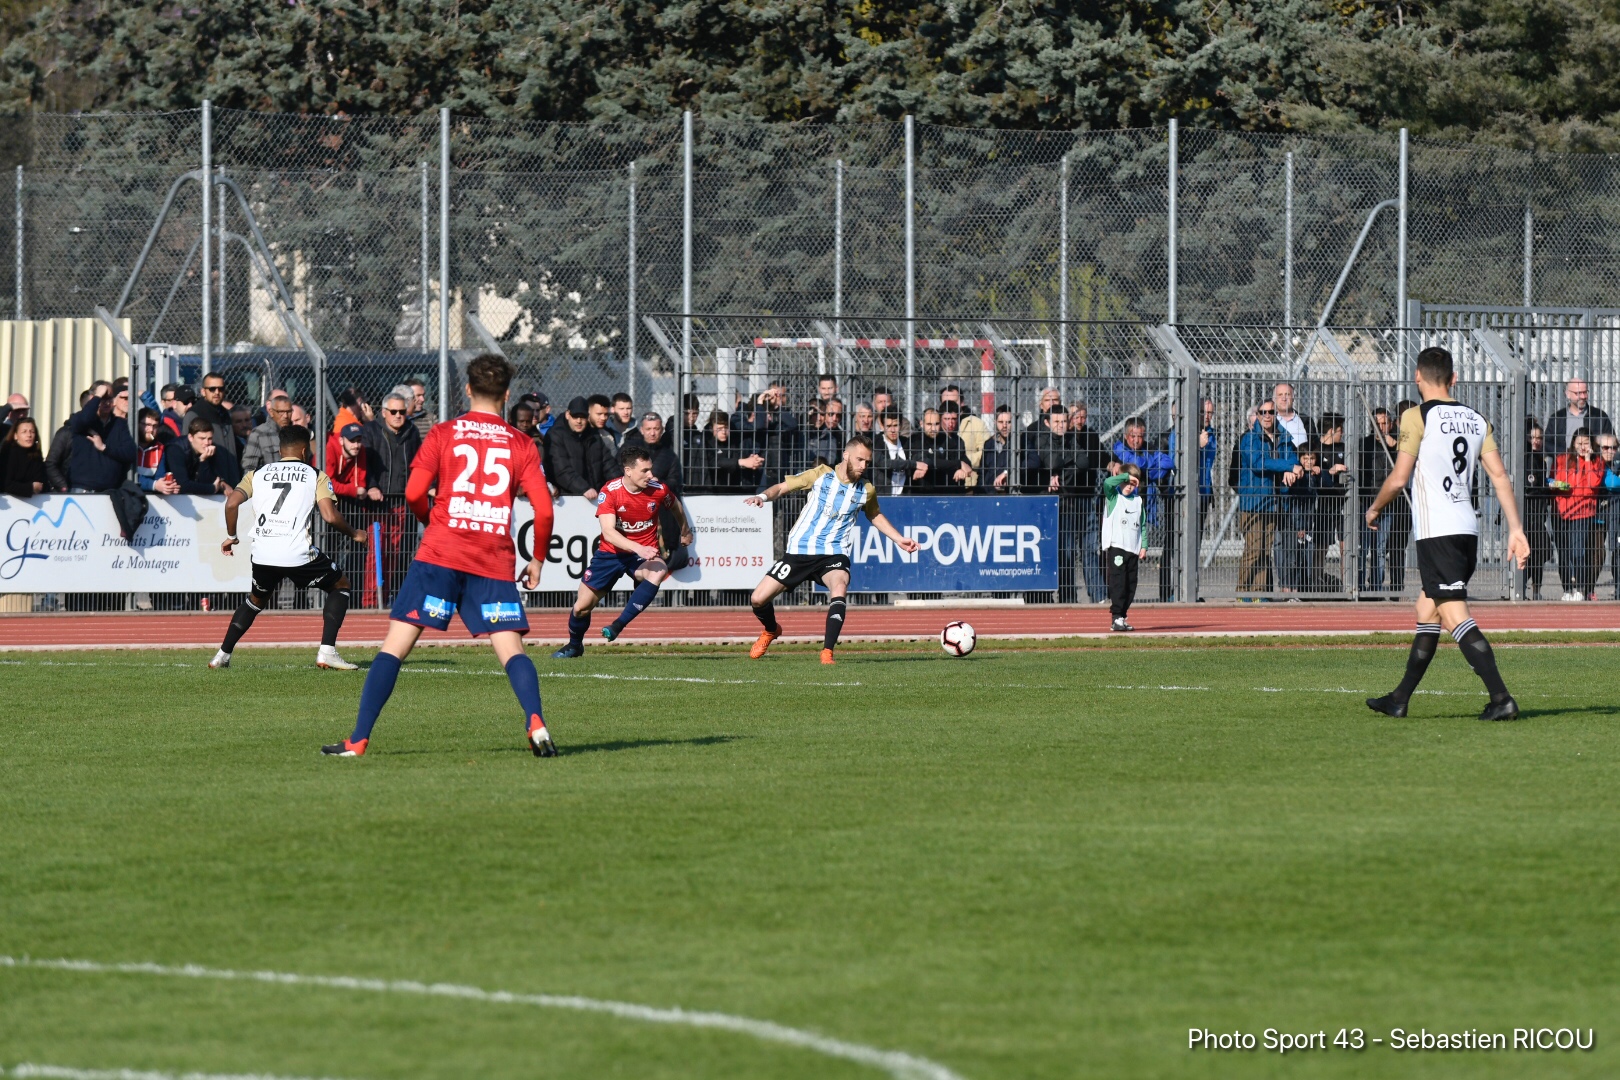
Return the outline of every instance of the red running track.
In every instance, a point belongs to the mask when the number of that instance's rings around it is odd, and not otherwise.
[[[1250,605],[1210,603],[1194,605],[1143,605],[1130,614],[1139,633],[1195,637],[1267,634],[1320,634],[1410,630],[1413,620],[1409,605],[1390,603],[1274,603]],[[0,616],[0,650],[105,647],[217,647],[229,621],[228,614],[189,613],[60,614]],[[982,638],[1107,636],[1109,623],[1107,606],[1047,606],[995,608],[906,608],[851,606],[845,640],[910,640],[931,637],[946,623],[958,618],[972,623]],[[627,642],[751,642],[760,627],[747,609],[653,609],[642,614],[621,639]],[[1473,613],[1485,630],[1620,630],[1620,605],[1543,603],[1475,605]],[[318,612],[262,614],[246,639],[246,645],[317,644],[322,623]],[[387,628],[386,615],[354,612],[344,622],[339,644],[379,644]],[[788,640],[820,640],[824,624],[824,609],[786,609],[778,613]],[[566,611],[530,612],[534,642],[560,642],[566,639]],[[468,641],[466,631],[455,620],[447,634],[424,633],[423,643]],[[589,641],[601,643],[595,632],[612,617],[599,611]]]

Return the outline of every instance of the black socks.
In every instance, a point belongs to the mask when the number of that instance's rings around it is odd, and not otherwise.
[[[754,613],[766,630],[774,634],[780,634],[781,629],[776,617],[773,601],[768,601],[763,604],[753,607]]]
[[[844,625],[846,606],[844,598],[835,598],[830,601],[826,621],[823,648],[830,650],[835,648]]]
[[[261,609],[253,604],[252,599],[245,599],[238,607],[233,616],[220,650],[228,654],[232,653],[240,640],[251,627]]]
[[[323,609],[323,629],[321,642],[323,646],[335,647],[336,639],[350,601],[349,591],[345,589],[334,589],[328,592]]]
[[[1410,651],[1405,674],[1399,685],[1389,696],[1404,702],[1411,697],[1424,675],[1437,650],[1441,628],[1440,623],[1418,623]]]
[[[1487,640],[1471,617],[1453,629],[1452,635],[1460,647],[1464,657],[1485,685],[1493,704],[1506,700],[1510,696],[1497,668],[1493,652]]]

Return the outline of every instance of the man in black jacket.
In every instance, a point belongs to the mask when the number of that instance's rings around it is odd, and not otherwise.
[[[585,432],[585,473],[590,485],[591,499],[609,481],[621,475],[623,471],[618,459],[619,438],[608,425],[611,417],[609,398],[602,395],[594,395],[587,400],[588,427]]]
[[[68,423],[73,436],[67,474],[70,490],[84,492],[104,492],[116,489],[124,482],[136,460],[137,451],[128,423],[129,394],[127,389],[103,385],[100,393],[89,400]]]
[[[1078,510],[1076,542],[1087,594],[1096,603],[1107,597],[1106,575],[1101,562],[1101,506],[1098,494],[1099,477],[1108,466],[1111,455],[1101,447],[1099,434],[1089,427],[1089,409],[1084,401],[1076,401],[1071,406],[1068,425],[1068,434],[1075,451],[1077,471],[1074,491],[1080,498],[1075,501]]]
[[[67,492],[70,486],[68,474],[73,442],[73,434],[70,417],[53,433],[45,459],[45,467],[47,491],[60,493]],[[96,393],[93,388],[80,393],[78,404],[81,410]]]
[[[381,542],[373,556],[383,568],[385,591],[391,598],[403,582],[412,555],[404,548],[407,529],[414,535],[405,495],[411,463],[421,447],[422,437],[416,426],[409,421],[410,401],[392,392],[383,402],[377,417],[363,428],[362,441],[368,452],[368,495],[371,500],[370,519],[359,524],[369,530],[372,520],[381,524]]]
[[[972,473],[961,439],[942,430],[941,415],[937,409],[928,408],[922,414],[921,431],[913,435],[910,441],[911,457],[928,465],[926,473],[916,486],[919,490],[941,493],[964,492],[966,480]]]
[[[1059,602],[1075,602],[1078,598],[1078,582],[1071,586],[1077,551],[1084,542],[1084,508],[1094,506],[1094,495],[1078,495],[1082,472],[1080,458],[1074,438],[1068,431],[1068,414],[1057,401],[1046,414],[1043,427],[1026,438],[1024,450],[1026,485],[1031,492],[1067,495],[1060,513],[1058,544]]]
[[[194,417],[189,421],[187,437],[183,439],[171,439],[163,452],[163,467],[178,486],[178,493],[196,495],[224,494],[231,488],[216,470],[221,455],[213,442],[213,429],[202,417]]]
[[[588,421],[588,404],[584,397],[576,396],[569,403],[560,421],[553,425],[545,437],[545,455],[548,479],[563,495],[580,495],[593,500],[598,492],[591,485],[586,466],[586,442]]]
[[[714,491],[727,492],[737,491],[754,492],[760,489],[760,470],[766,462],[762,454],[743,449],[732,439],[729,420],[723,412],[717,410],[712,413],[703,444],[697,452],[694,486]]]
[[[224,406],[225,381],[221,375],[209,374],[203,378],[201,387],[192,406],[189,416],[202,416],[213,428],[215,452],[220,459],[216,464],[216,469],[231,487],[240,482],[242,475],[238,456],[234,422],[230,412]]]

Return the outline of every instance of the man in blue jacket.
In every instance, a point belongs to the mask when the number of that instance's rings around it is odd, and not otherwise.
[[[128,423],[129,397],[127,386],[100,384],[96,392],[68,422],[72,442],[68,466],[68,479],[71,492],[105,492],[117,489],[127,477],[138,456]]]
[[[186,439],[172,439],[165,449],[163,460],[165,472],[177,483],[179,494],[205,495],[227,493],[231,486],[219,471],[226,458],[214,444],[214,430],[207,420],[199,416],[193,416],[188,422],[188,430]]]
[[[1254,425],[1241,439],[1239,445],[1239,524],[1244,542],[1237,587],[1239,594],[1271,589],[1272,553],[1279,507],[1278,492],[1292,485],[1302,472],[1291,436],[1278,426],[1276,405],[1269,399],[1259,406]]]
[[[1126,420],[1121,439],[1116,441],[1112,449],[1113,459],[1121,466],[1135,464],[1147,478],[1145,497],[1145,521],[1150,525],[1161,524],[1161,554],[1159,562],[1159,599],[1164,602],[1173,599],[1173,578],[1174,554],[1178,549],[1175,492],[1168,487],[1176,465],[1174,451],[1148,450],[1146,422],[1140,416]]]

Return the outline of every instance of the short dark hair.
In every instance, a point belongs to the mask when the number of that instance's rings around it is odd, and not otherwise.
[[[1001,404],[996,407],[995,412],[997,416],[1004,414],[1010,414],[1012,410],[1011,406],[1007,404]]]
[[[834,374],[828,373],[823,373],[818,375],[817,380],[818,385],[823,382],[832,381],[830,382],[837,383],[837,378]]]
[[[852,434],[846,441],[843,448],[847,450],[853,447],[862,447],[868,450],[872,450],[872,442],[866,435],[860,434]]]
[[[600,394],[595,394],[587,397],[587,409],[599,406],[606,409],[611,409],[612,402],[607,396]]]
[[[1342,428],[1345,424],[1345,417],[1341,414],[1334,412],[1325,412],[1320,416],[1319,429],[1324,432],[1337,428]]]
[[[181,384],[174,389],[173,395],[176,401],[181,403],[189,407],[195,403],[195,392],[189,385]]]
[[[683,410],[700,410],[700,401],[698,395],[694,393],[688,393],[683,396]]]
[[[420,377],[413,377],[405,381],[404,385],[410,387],[421,387],[425,392],[427,384],[424,379]]]
[[[712,429],[714,427],[718,425],[725,425],[729,429],[729,417],[722,411],[717,409],[712,411],[705,427]]]
[[[618,392],[612,395],[611,404],[615,405],[621,402],[630,403],[634,404],[632,398],[628,393],[622,392]]]
[[[882,394],[892,396],[892,391],[886,385],[879,385],[874,387],[872,393],[874,397],[879,394]]]
[[[518,421],[520,413],[526,413],[532,418],[535,412],[534,408],[530,403],[520,401],[509,410],[508,417],[508,421],[515,424]]]
[[[947,384],[941,389],[941,394],[952,392],[959,394],[961,393],[960,387],[955,384]]]
[[[507,393],[516,371],[513,366],[505,357],[492,353],[483,353],[469,362],[467,368],[467,384],[472,393],[487,399],[502,399]]]
[[[892,407],[884,409],[878,419],[880,423],[886,423],[892,420],[898,423],[902,419],[899,412],[896,408]]]
[[[1377,406],[1372,411],[1373,416],[1383,415],[1388,416],[1390,410],[1382,406]]]
[[[290,424],[279,431],[279,446],[284,451],[290,448],[300,446],[307,446],[312,439],[309,430],[301,425]]]
[[[1437,346],[1431,346],[1420,351],[1416,360],[1416,369],[1419,376],[1432,385],[1449,386],[1454,372],[1453,358],[1448,350]]]
[[[195,415],[191,419],[187,426],[187,435],[194,434],[206,431],[212,433],[213,427],[211,423],[199,415]]]
[[[939,410],[942,416],[947,413],[955,415],[960,414],[961,410],[959,404],[953,401],[942,401],[939,407]]]
[[[638,442],[625,444],[619,451],[617,458],[621,467],[627,467],[638,461],[645,460],[650,462],[652,458],[651,450],[643,443]]]
[[[86,389],[79,394],[79,404],[81,409],[95,394],[93,389]]]

